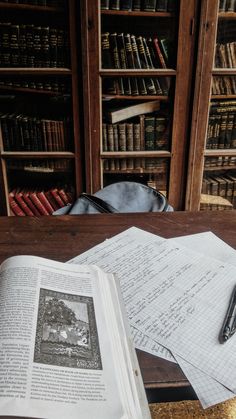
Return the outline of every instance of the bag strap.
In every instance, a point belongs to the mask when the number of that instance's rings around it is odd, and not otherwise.
[[[82,193],[80,196],[80,197],[88,202],[96,209],[101,213],[117,213],[120,212],[105,201],[98,197],[93,195],[90,195],[86,193]]]

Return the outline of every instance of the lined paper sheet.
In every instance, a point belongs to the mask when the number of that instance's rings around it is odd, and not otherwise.
[[[166,241],[155,236],[137,229],[129,229],[129,230],[97,246],[84,254],[80,260],[76,259],[81,263],[95,263],[110,271],[114,271],[118,269],[120,273],[122,265],[122,272],[120,275],[120,280],[123,284],[122,289],[126,298],[127,302],[131,291],[135,285],[135,272],[139,273],[138,277],[139,285],[141,285],[145,279],[149,280],[153,273],[150,268],[152,265],[152,260],[149,260],[149,257],[158,256],[159,271],[155,274],[160,274],[160,268],[164,272],[167,267],[159,262],[168,262],[168,253],[176,252],[176,246],[166,249],[158,247]],[[159,282],[162,287],[161,294],[170,286],[172,279],[168,284],[159,279]],[[174,272],[180,277],[189,267],[186,265],[179,270]],[[140,272],[140,268],[146,259],[149,264],[145,264],[145,272]],[[131,281],[130,280],[131,273],[129,271],[130,260],[132,260],[132,266],[131,268],[134,274]],[[128,313],[130,309],[131,311],[132,318],[135,312],[134,305],[128,307]],[[127,284],[124,277],[127,273],[129,277],[129,284]],[[140,301],[136,300],[136,304],[138,304],[138,308],[140,308]],[[138,291],[135,295],[140,297],[140,293]],[[211,278],[208,276],[207,281]],[[150,254],[154,251],[154,255]]]

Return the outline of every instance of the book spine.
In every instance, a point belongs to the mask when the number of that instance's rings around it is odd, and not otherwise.
[[[37,208],[41,215],[50,215],[50,214],[44,206],[38,197],[36,193],[37,192],[31,192],[30,194],[30,198]]]
[[[29,196],[30,194],[30,192],[25,190],[22,191],[24,201],[25,201],[28,206],[31,210],[33,212],[34,216],[39,216],[41,215],[36,206],[34,205]]]
[[[232,128],[231,143],[231,148],[236,148],[236,112],[234,115],[233,127]]]
[[[144,0],[143,3],[143,10],[146,11],[151,12],[155,12],[156,8],[156,4],[157,0]]]
[[[117,36],[117,46],[120,59],[120,65],[122,69],[126,69],[127,67],[127,60],[125,48],[124,38],[124,34],[122,33],[118,33]],[[127,95],[131,95],[131,87],[130,78],[128,77],[123,77],[124,94]]]
[[[143,38],[140,35],[136,40],[139,54],[141,66],[143,68],[151,68],[149,65],[144,44]],[[146,77],[144,80],[145,82],[147,93],[148,94],[152,95],[156,95],[157,93],[153,79],[149,77]]]
[[[231,147],[231,143],[232,133],[234,121],[234,115],[233,113],[229,113],[228,116],[226,128],[225,137],[225,148],[229,148],[228,149]]]
[[[140,125],[139,123],[135,123],[133,129],[134,135],[133,133],[134,139],[134,151],[140,151],[141,149],[141,138]]]
[[[132,9],[132,0],[120,0],[120,10],[122,10],[131,11]]]
[[[117,33],[113,33],[111,34],[110,35],[110,44],[111,52],[113,59],[113,66],[115,69],[119,69],[121,68],[119,56],[118,52],[117,39]],[[118,87],[119,91],[118,94],[123,95],[124,95],[124,89],[123,80],[120,76],[118,79]]]
[[[136,39],[135,35],[131,35],[130,40],[131,38],[131,45],[133,53],[134,61],[134,68],[140,69],[141,67],[142,69],[141,64],[137,46]],[[147,91],[144,79],[142,77],[138,77],[138,80],[137,78],[139,93],[142,95],[147,95]]]
[[[126,125],[125,123],[122,123],[118,124],[118,130],[119,146],[119,151],[126,151],[127,147],[126,146]]]
[[[127,151],[133,151],[134,149],[134,138],[133,123],[127,123],[126,126],[126,133],[127,147]],[[131,168],[130,166],[129,168]]]
[[[104,123],[102,125],[102,138],[103,148],[103,152],[109,151],[108,150],[108,145],[107,130],[107,125],[108,124]]]
[[[229,12],[234,12],[235,10],[235,0],[228,0],[227,5],[227,9],[225,9]]]
[[[49,27],[49,43],[50,61],[50,67],[52,68],[56,68],[58,65],[57,55],[58,49],[58,32],[56,28]]]
[[[141,9],[141,0],[133,0],[132,6],[132,10],[136,11],[140,11]]]
[[[127,68],[135,68],[134,59],[131,42],[130,34],[125,34],[124,36],[125,48],[127,60]],[[131,77],[130,80],[131,85],[131,89],[132,95],[138,95],[139,93],[137,81],[136,77]]]
[[[157,150],[161,150],[168,149],[168,122],[167,118],[163,117],[156,117],[155,120],[155,149]]]
[[[227,0],[220,0],[219,3],[219,12],[225,12],[226,10],[226,6]]]
[[[153,40],[154,45],[156,52],[156,56],[159,61],[159,64],[161,68],[167,68],[167,66],[165,62],[164,58],[159,45],[158,39],[155,37]]]
[[[50,192],[53,197],[58,204],[60,209],[61,208],[64,206],[64,203],[59,195],[57,188],[52,188],[54,189],[50,189]]]
[[[114,151],[119,151],[119,139],[118,128],[117,124],[113,124],[113,129],[114,145]]]
[[[120,10],[120,0],[110,0],[109,7],[109,9],[114,10]]]
[[[168,0],[157,0],[156,5],[156,11],[163,12],[167,12],[168,8]]]
[[[113,124],[107,124],[107,135],[108,147],[108,151],[114,151],[114,137],[113,128]]]
[[[23,211],[18,204],[15,199],[14,192],[10,192],[8,196],[9,204],[11,209],[13,213],[14,214],[18,216],[24,216],[26,215]]]
[[[112,68],[112,60],[110,46],[110,36],[109,32],[106,32],[101,34],[101,42],[102,60],[102,68],[106,69],[107,68]]]
[[[145,139],[145,150],[154,150],[155,146],[155,117],[151,116],[146,116],[144,121]]]
[[[58,188],[58,192],[63,201],[64,201],[65,205],[67,205],[71,203],[71,200],[69,196],[65,191],[63,188]]]
[[[41,192],[37,192],[37,196],[40,201],[49,214],[52,214],[53,210],[54,212],[53,208],[50,203],[47,199],[43,191],[39,191]]]
[[[101,0],[100,4],[101,10],[109,10],[109,0]]]
[[[21,193],[20,191],[15,193],[15,199],[18,203],[19,205],[22,209],[24,213],[28,216],[34,216],[34,214],[28,206],[26,202],[24,200],[22,192]]]
[[[54,210],[54,211],[60,208],[59,204],[56,201],[53,197],[50,192],[50,189],[49,191],[45,191],[45,195],[48,200],[53,208]]]

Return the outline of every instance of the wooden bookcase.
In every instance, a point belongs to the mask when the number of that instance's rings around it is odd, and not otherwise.
[[[76,196],[83,190],[82,164],[81,117],[81,104],[79,98],[79,74],[81,70],[78,60],[78,49],[80,45],[79,21],[80,11],[76,0],[45,2],[34,6],[33,1],[12,3],[14,2],[0,2],[1,23],[0,30],[0,38],[8,37],[5,46],[6,50],[0,49],[0,86],[1,120],[0,155],[0,215],[11,215],[8,195],[13,188],[24,187],[33,189],[39,187],[46,188],[59,182],[65,182],[71,186]],[[11,141],[7,146],[8,139],[4,138],[3,125],[4,115],[12,114],[20,119],[21,115],[25,115],[32,110],[43,119],[44,133],[35,130],[34,126],[28,135],[30,143],[28,146],[22,133],[17,137],[14,130]],[[38,45],[39,53],[31,50],[30,37],[32,35],[31,42]],[[36,143],[43,136],[43,151]],[[33,35],[30,31],[25,35],[25,27],[32,27]],[[10,21],[9,31],[6,36],[5,26]],[[23,145],[18,145],[19,138],[24,138]],[[9,122],[14,124],[17,118]],[[23,129],[17,125],[16,130]],[[46,35],[41,31],[46,29]]]
[[[186,209],[191,210],[207,209],[214,210],[236,208],[236,84],[236,56],[235,52],[236,38],[236,11],[227,10],[229,3],[212,0],[203,0],[202,3],[199,35],[197,65],[197,72],[195,84],[194,100],[189,158],[189,167],[187,180]],[[234,53],[230,49],[230,44],[234,45]],[[221,8],[224,3],[227,8]]]
[[[107,184],[122,180],[132,180],[147,183],[165,192],[171,205],[176,209],[184,209],[186,178],[186,166],[188,155],[188,139],[191,108],[191,88],[194,75],[194,52],[196,36],[196,25],[199,2],[192,0],[171,2],[176,4],[176,9],[172,11],[168,10],[162,11],[109,10],[102,9],[99,0],[94,1],[84,0],[82,4],[82,36],[84,69],[83,80],[84,92],[85,122],[86,188],[88,192],[94,192]],[[169,129],[168,142],[162,150],[155,146],[147,151],[146,142],[141,149],[120,151],[120,146],[116,147],[116,151],[104,150],[104,137],[103,128],[107,132],[109,121],[103,116],[112,107],[118,105],[123,108],[129,104],[144,103],[151,100],[160,100],[160,110],[155,114],[155,118],[166,116]],[[108,68],[104,68],[104,46],[101,38],[103,33],[114,34],[135,34],[136,41],[139,36],[143,38],[156,37],[170,40],[169,58],[166,68],[114,68],[114,65]],[[109,95],[106,86],[115,80],[125,80],[133,78],[146,80],[150,79],[167,80],[170,86],[167,93],[148,95],[132,95],[120,94],[119,90]],[[139,124],[140,119],[128,119],[121,122],[126,124],[126,141],[127,139],[127,123]],[[141,137],[146,136],[145,131],[141,129]],[[147,125],[146,117],[153,114],[145,114],[144,118]]]

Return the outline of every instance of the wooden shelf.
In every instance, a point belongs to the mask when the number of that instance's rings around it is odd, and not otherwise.
[[[204,167],[204,172],[215,171],[213,172],[218,171],[225,171],[234,170],[236,169],[236,165],[229,165],[225,166],[220,166],[208,167]]]
[[[215,75],[225,76],[223,75],[227,76],[232,75],[236,75],[236,68],[213,68],[212,73],[213,77]]]
[[[157,69],[121,69],[123,70],[115,69],[100,69],[99,72],[100,76],[107,77],[128,76],[139,76],[146,77],[153,76],[151,77],[172,76],[176,76],[177,72],[173,69],[161,69],[155,68]],[[236,68],[235,70],[235,75],[236,73]]]
[[[155,17],[153,18],[160,17],[164,17],[162,18],[170,17],[174,17],[175,15],[174,13],[166,12],[160,12],[136,11],[130,10],[132,11],[118,10],[101,10],[101,15],[106,15],[110,16],[111,15],[115,16],[142,17]]]
[[[1,9],[5,10],[20,11],[31,11],[35,12],[52,13],[63,13],[65,12],[64,8],[60,7],[41,6],[37,5],[25,4],[19,4],[0,2],[0,11]]]
[[[148,169],[144,168],[140,168],[138,169],[130,169],[120,170],[122,169],[116,170],[104,170],[103,172],[106,174],[166,174],[166,170],[163,168]]]
[[[218,17],[220,19],[224,19],[228,20],[227,19],[233,20],[235,19],[236,21],[236,12],[219,12]]]
[[[55,159],[65,159],[63,158],[69,159],[73,159],[75,158],[75,154],[71,152],[48,152],[50,151],[38,152],[35,151],[33,152],[7,151],[2,151],[0,154],[1,158],[8,159],[13,159],[11,158],[18,159],[30,159],[34,158],[41,159],[46,159],[50,158]]]
[[[168,96],[148,95],[141,95],[137,96],[127,95],[105,95],[105,93],[102,97],[103,100],[110,100],[114,99],[119,100],[143,100],[153,100],[168,101],[169,99],[169,97]]]
[[[225,156],[236,156],[236,149],[205,149],[204,154],[204,156],[208,157]]]
[[[100,155],[102,159],[111,158],[136,158],[134,157],[141,158],[149,158],[158,157],[156,158],[162,157],[166,157],[170,158],[171,156],[171,152],[163,150],[158,150],[156,151],[132,151],[112,152],[101,152]]]
[[[222,100],[235,99],[236,101],[236,94],[227,95],[225,94],[223,95],[211,95],[211,99],[217,100],[221,99],[220,100],[224,99]]]
[[[20,87],[8,86],[0,85],[0,92],[4,92],[5,91],[15,93],[19,92],[22,93],[36,94],[52,96],[59,96],[68,95],[63,93],[62,93],[49,90],[28,88],[26,87]],[[69,93],[67,94],[70,95]]]
[[[50,75],[61,76],[71,76],[72,73],[70,69],[66,68],[32,68],[26,67],[28,68],[18,67],[15,68],[11,67],[9,68],[7,67],[3,68],[0,68],[0,75],[15,75],[19,76],[26,75],[39,75],[46,76]]]

